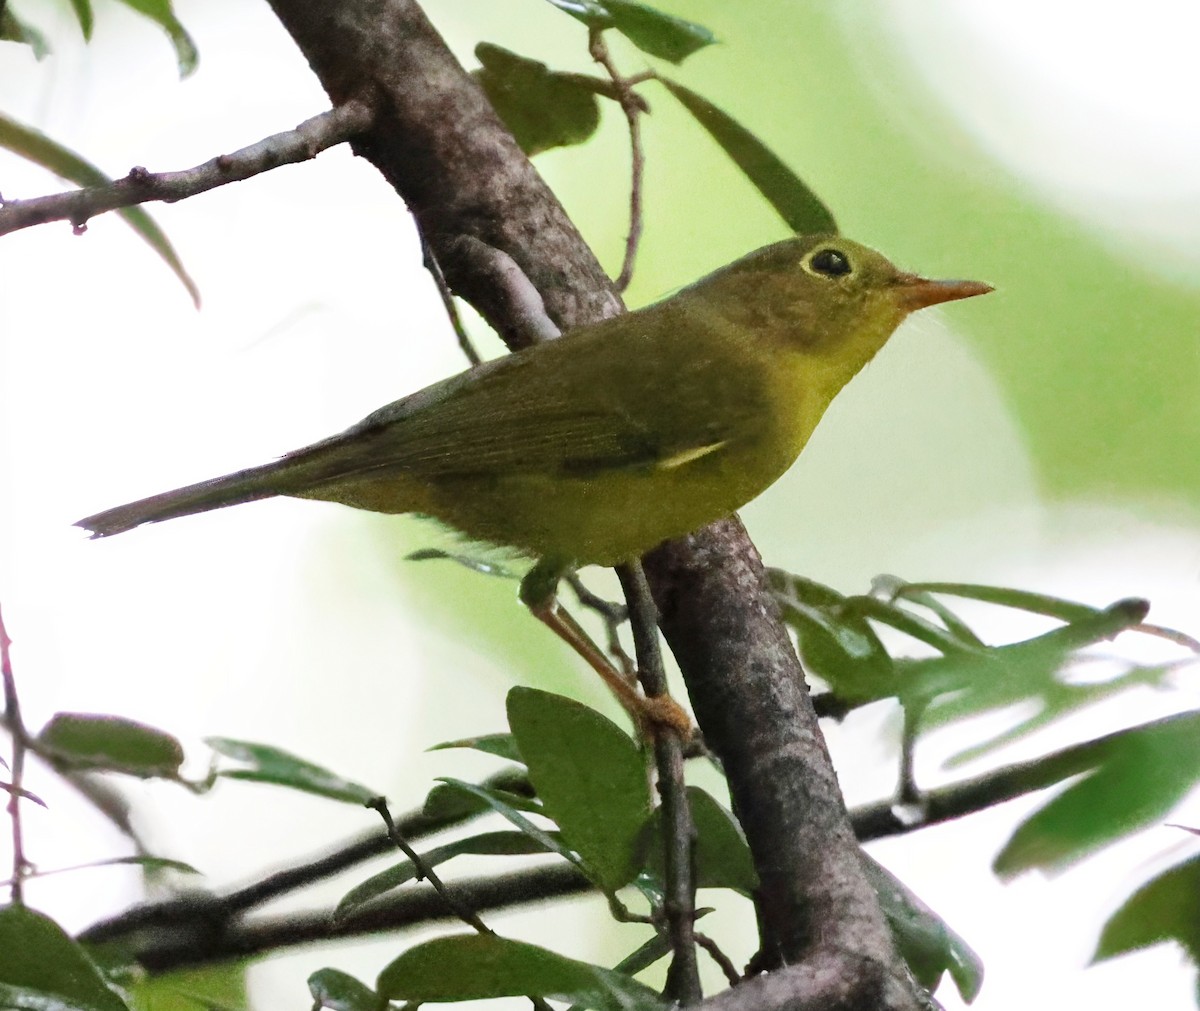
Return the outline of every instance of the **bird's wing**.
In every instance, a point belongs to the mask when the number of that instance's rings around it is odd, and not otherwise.
[[[294,455],[300,457],[320,453],[323,474],[332,479],[394,469],[429,478],[520,473],[588,477],[615,470],[679,466],[719,449],[741,433],[758,405],[739,391],[722,397],[720,384],[681,381],[680,375],[658,376],[645,362],[608,360],[582,383],[544,356],[513,356],[463,374],[381,409],[343,434]]]

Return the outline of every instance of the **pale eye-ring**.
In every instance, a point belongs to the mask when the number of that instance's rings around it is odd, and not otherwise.
[[[809,266],[815,272],[830,277],[837,277],[845,275],[851,272],[852,266],[848,258],[841,252],[833,248],[826,247],[814,252],[809,261]]]

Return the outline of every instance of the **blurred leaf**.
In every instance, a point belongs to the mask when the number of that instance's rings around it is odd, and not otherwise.
[[[250,1006],[247,998],[245,981],[247,966],[244,962],[233,961],[220,964],[173,971],[161,974],[148,974],[140,970],[129,984],[133,1007],[138,1011],[195,1011],[199,1008],[209,1011],[242,1011]]]
[[[176,778],[184,758],[182,746],[176,738],[160,730],[123,717],[98,714],[56,713],[37,736],[38,746],[75,768],[119,772],[143,778],[165,777]]]
[[[474,51],[482,66],[471,74],[482,87],[494,109],[512,133],[525,153],[530,156],[555,148],[583,143],[595,133],[600,121],[599,104],[594,91],[580,83],[576,76],[550,72],[545,64],[521,56],[489,43],[479,43]]]
[[[847,610],[844,596],[827,586],[780,569],[769,569],[768,574],[769,585],[782,613],[783,620],[795,630],[801,657],[807,668],[826,683],[838,698],[848,701],[868,701],[893,695],[897,689],[895,668],[892,659],[870,625],[861,615]]]
[[[94,22],[94,15],[91,0],[70,0],[70,4],[80,26],[81,31],[85,40],[90,41],[92,37]]]
[[[249,765],[248,769],[223,769],[218,771],[218,775],[225,778],[253,781],[278,785],[344,802],[365,805],[382,795],[378,792],[338,776],[326,769],[273,746],[219,737],[209,737],[204,740],[212,749],[220,754]]]
[[[885,590],[893,597],[915,597],[925,594],[942,594],[971,599],[1054,618],[1066,623],[1084,620],[1098,613],[1097,608],[1055,597],[1012,588],[948,582],[930,582],[908,583],[895,577],[877,577],[873,589]]]
[[[632,977],[671,953],[670,939],[665,932],[655,934],[617,964],[612,970]],[[585,1005],[573,1003],[567,1011],[582,1011]]]
[[[547,852],[546,848],[538,841],[519,831],[495,831],[464,838],[433,849],[421,855],[423,866],[435,867],[458,855],[527,855]],[[421,876],[417,868],[409,859],[378,873],[355,887],[340,900],[333,914],[336,921],[351,915],[361,906]]]
[[[471,738],[465,738],[433,745],[427,750],[432,751],[455,749],[472,749],[516,762],[521,763],[522,759],[514,737],[511,733],[498,733]]]
[[[1100,961],[1171,940],[1178,942],[1194,961],[1200,960],[1200,854],[1151,879],[1130,896],[1105,924],[1092,961]]]
[[[146,855],[135,855],[92,861],[67,867],[47,869],[39,869],[28,876],[31,877],[44,877],[58,874],[103,867],[121,865],[131,865],[140,866],[150,870],[174,870],[182,873],[201,874],[196,868],[182,861]]]
[[[359,980],[334,968],[323,968],[311,974],[307,981],[310,992],[314,1000],[314,1008],[327,1008],[333,1011],[381,1011],[386,1005],[385,999]]]
[[[51,52],[48,42],[40,31],[19,19],[13,12],[10,6],[0,7],[0,41],[11,41],[28,45],[32,51],[35,58],[40,61]]]
[[[1200,712],[1196,711],[1116,733],[1096,743],[1097,767],[1062,791],[1020,825],[995,860],[993,870],[1005,879],[1032,868],[1051,871],[1060,869],[1120,837],[1161,819],[1194,784],[1200,773]]]
[[[712,32],[704,26],[672,16],[632,0],[548,0],[554,5],[591,27],[602,29],[614,28],[642,51],[677,64],[696,51],[716,42]]]
[[[969,1004],[977,997],[982,986],[984,969],[982,961],[974,950],[913,892],[881,864],[863,852],[864,868],[878,896],[900,951],[919,983],[931,992],[935,990],[944,972],[949,972],[964,1001]]]
[[[497,792],[472,784],[450,778],[442,778],[442,782],[450,787],[467,793],[482,800],[490,808],[504,817],[521,832],[540,845],[545,851],[559,854],[578,867],[580,862],[578,855],[568,848],[558,836],[539,827],[528,819],[506,798]]]
[[[48,809],[48,805],[37,795],[23,788],[18,788],[7,782],[0,782],[0,790],[10,795],[14,795],[21,797]]]
[[[610,720],[579,702],[536,689],[516,687],[507,696],[508,719],[535,789],[547,815],[559,825],[565,842],[580,855],[591,878],[609,894],[632,880],[639,868],[639,840],[651,807],[643,756],[634,741]]]
[[[11,151],[69,181],[81,186],[97,186],[111,184],[112,180],[84,158],[36,130],[0,113],[0,147]],[[116,211],[160,257],[171,269],[187,290],[195,305],[199,306],[199,292],[194,282],[187,273],[169,240],[148,213],[140,206],[121,208]]]
[[[833,214],[816,195],[788,166],[751,132],[706,99],[680,84],[658,75],[657,79],[675,96],[719,145],[792,230],[799,234],[836,233],[838,229]]]
[[[75,942],[52,919],[23,906],[10,905],[0,909],[0,1007],[33,1011],[129,1011],[126,1003],[107,983],[96,965],[81,946]]]
[[[747,842],[734,816],[706,792],[698,787],[687,787],[687,794],[696,833],[693,855],[696,887],[727,888],[749,895],[759,886],[759,880]],[[647,828],[646,868],[660,880],[665,876],[662,827],[662,806],[655,810]]]
[[[477,573],[511,579],[516,578],[514,574],[505,566],[481,557],[449,552],[442,549],[427,548],[414,551],[405,556],[407,561],[448,560],[453,561]]]
[[[430,790],[424,802],[423,812],[426,817],[438,820],[466,818],[492,809],[488,801],[478,794],[465,792],[459,787],[440,782]],[[524,769],[513,768],[504,770],[486,779],[480,787],[484,792],[501,800],[517,810],[540,812],[541,806],[532,795],[533,791]]]
[[[177,62],[181,78],[185,78],[195,71],[198,61],[198,53],[194,42],[176,17],[170,0],[120,0],[132,9],[146,16],[163,28],[175,49]]]
[[[413,947],[382,969],[376,988],[387,999],[414,1002],[447,1002],[514,996],[542,997],[568,1001],[601,1011],[662,1011],[666,1006],[651,989],[622,973],[569,958],[536,946],[491,935],[470,934],[438,938]]]

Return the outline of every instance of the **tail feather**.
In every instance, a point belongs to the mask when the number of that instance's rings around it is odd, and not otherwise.
[[[278,486],[277,473],[278,464],[268,464],[155,495],[103,511],[78,521],[74,525],[89,531],[94,539],[121,533],[147,523],[157,522],[286,493]]]

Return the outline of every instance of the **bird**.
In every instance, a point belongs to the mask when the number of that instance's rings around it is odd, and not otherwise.
[[[871,360],[908,314],[928,306],[989,293],[991,285],[969,280],[933,280],[899,269],[882,254],[836,234],[790,237],[754,251],[653,304],[591,324],[468,369],[380,408],[346,430],[268,463],[117,506],[77,521],[95,537],[107,537],[147,524],[275,496],[325,500],[383,513],[416,513],[434,517],[475,541],[506,547],[536,560],[522,584],[521,599],[552,625],[558,579],[582,565],[618,565],[736,511],[776,481],[794,463],[836,394]]]

